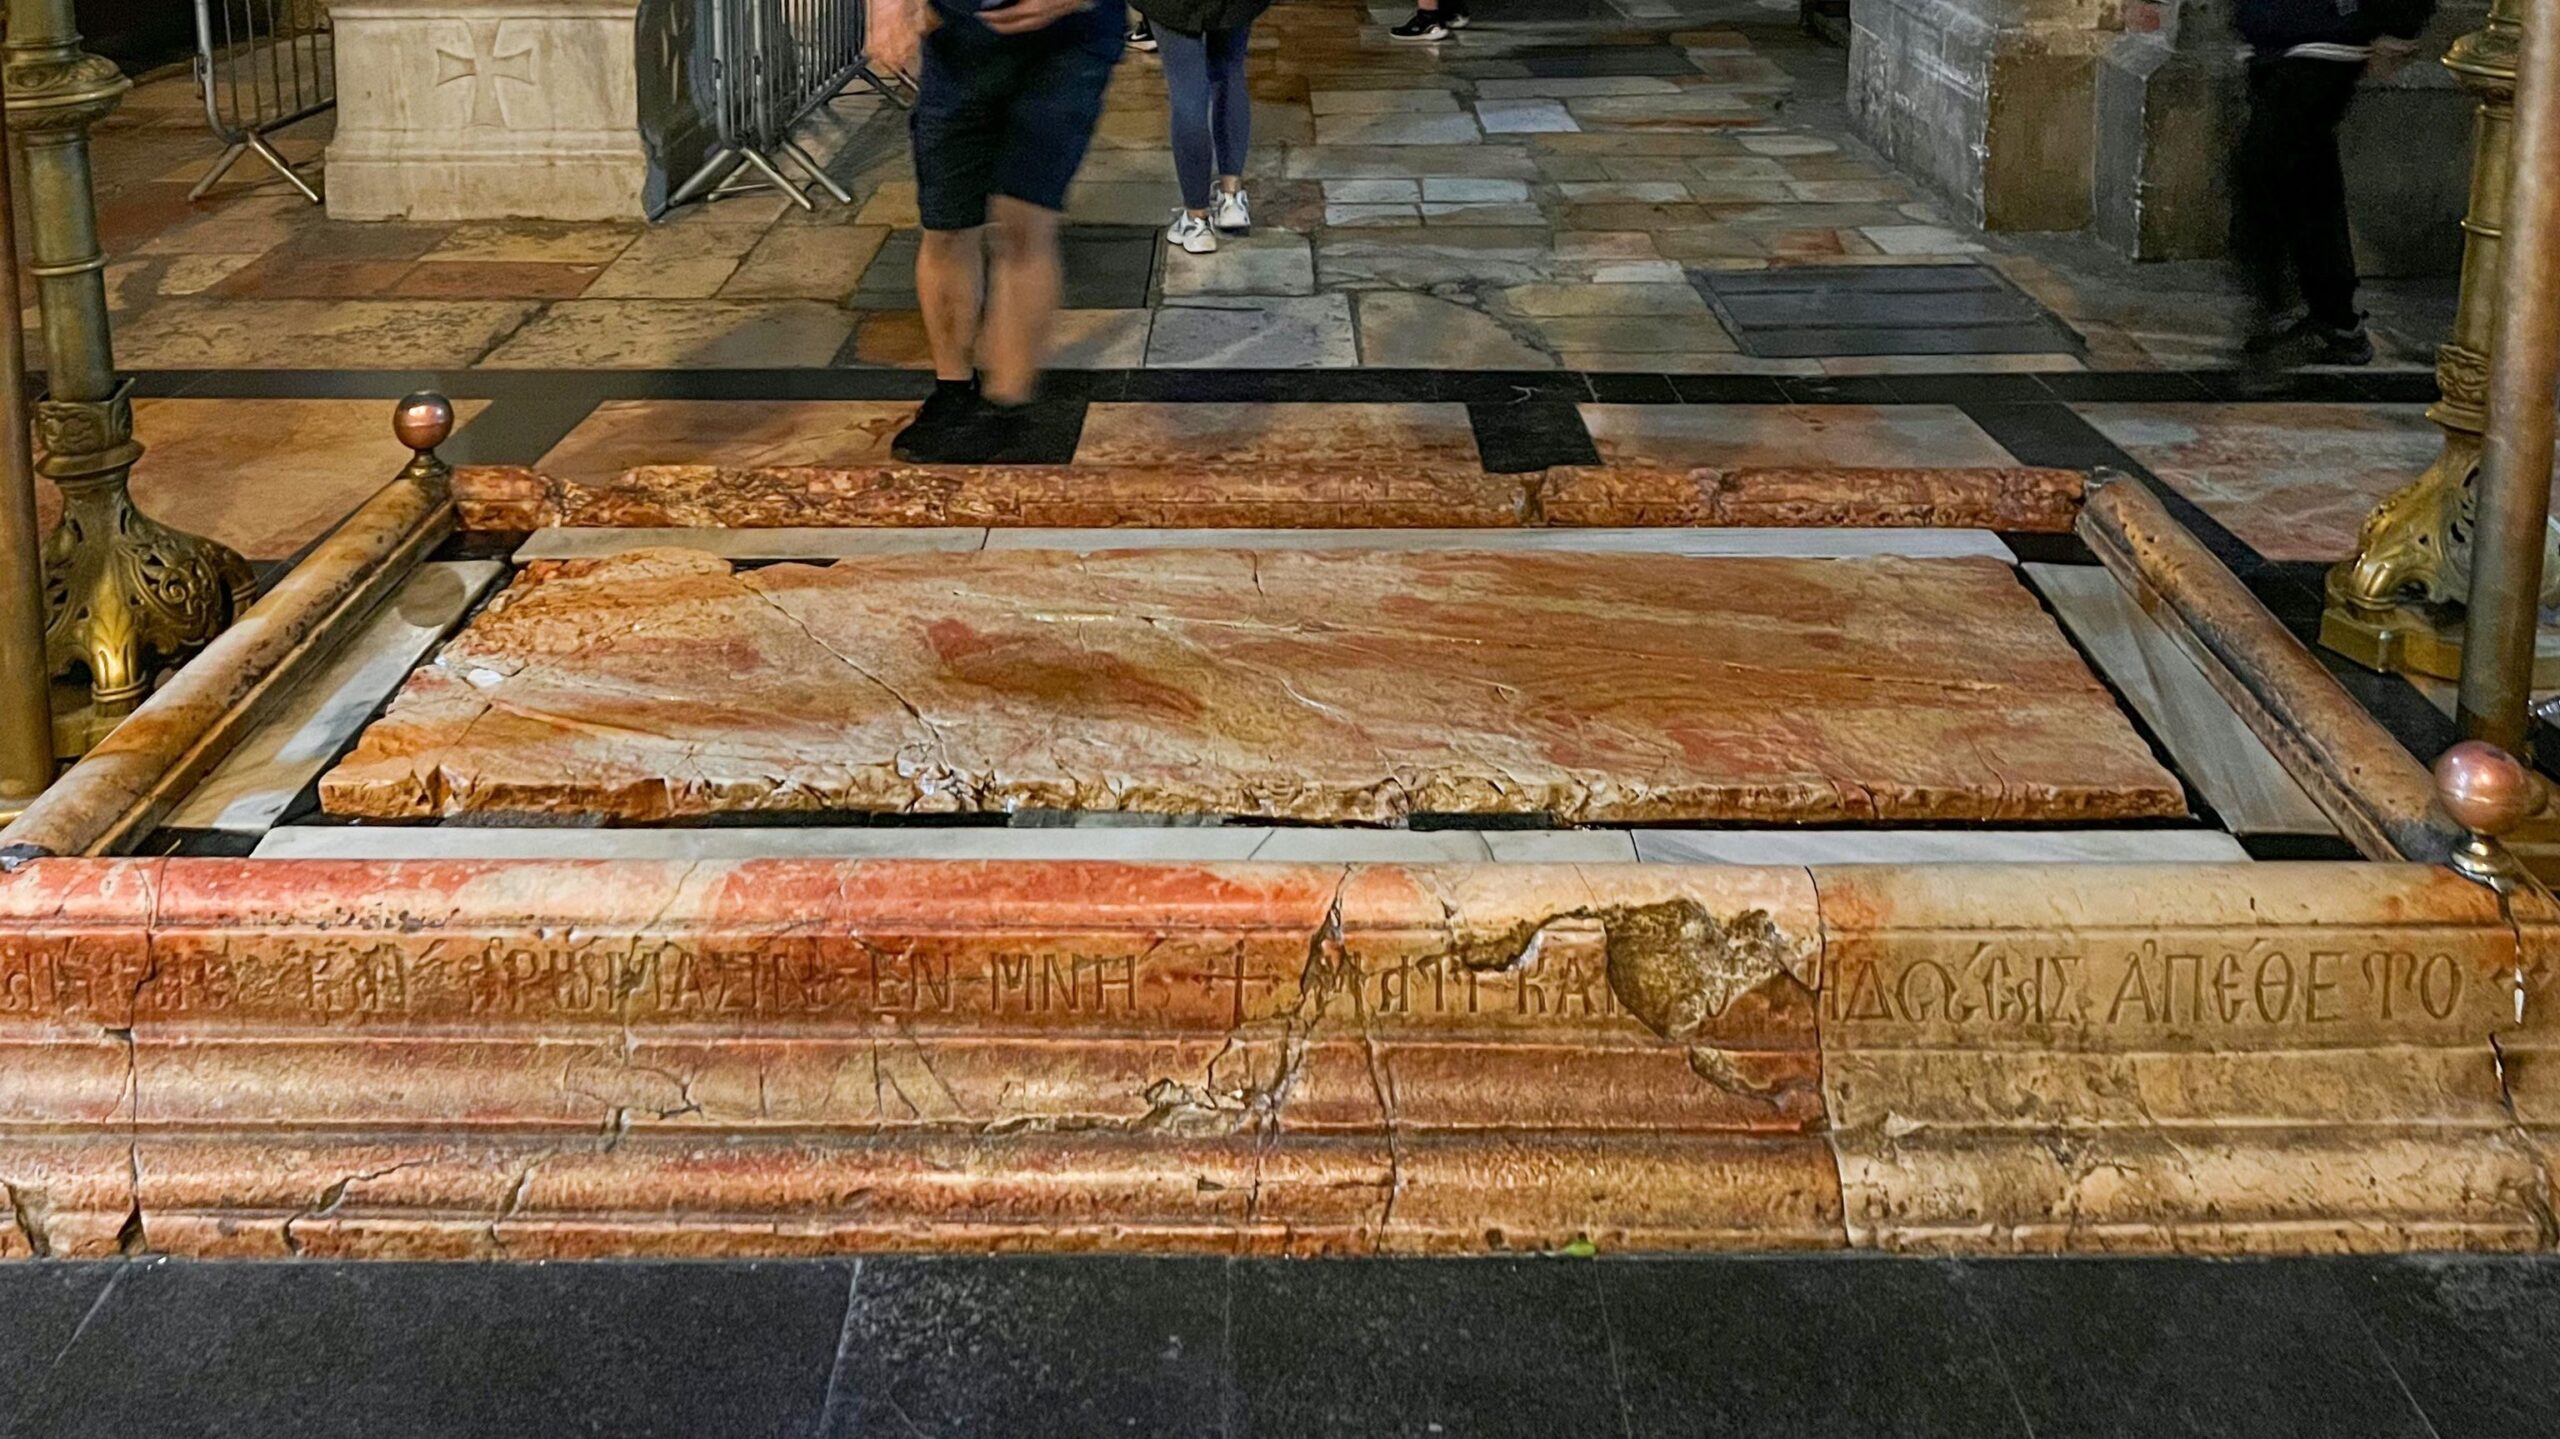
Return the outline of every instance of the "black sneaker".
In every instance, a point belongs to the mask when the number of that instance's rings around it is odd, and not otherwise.
[[[1127,33],[1126,41],[1129,48],[1144,52],[1156,52],[1159,47],[1151,27],[1151,22],[1141,19]]]
[[[2255,361],[2280,367],[2329,366],[2361,367],[2371,364],[2376,357],[2375,345],[2360,318],[2352,326],[2340,328],[2304,316],[2283,327],[2256,330],[2243,342],[2244,353]]]
[[[1439,13],[1418,9],[1409,20],[1392,28],[1389,33],[1393,39],[1407,41],[1434,42],[1445,40],[1452,32]]]
[[[2371,364],[2377,356],[2375,346],[2366,327],[2360,322],[2351,328],[2317,327],[2316,341],[2310,358],[2303,363],[2314,365],[2359,367]]]
[[[1029,425],[1030,405],[1000,406],[977,397],[958,421],[932,433],[926,442],[911,445],[903,458],[915,463],[967,465],[995,464],[1008,461],[1024,437]]]
[[[891,440],[892,457],[903,462],[935,462],[939,451],[948,447],[952,435],[966,425],[973,412],[980,407],[975,381],[963,383],[938,383],[908,424]]]

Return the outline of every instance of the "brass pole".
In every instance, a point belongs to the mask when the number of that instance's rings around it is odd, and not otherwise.
[[[6,109],[25,168],[32,262],[40,296],[47,367],[47,395],[34,408],[43,457],[37,466],[63,492],[64,520],[44,546],[45,579],[52,607],[46,638],[48,668],[54,675],[85,667],[99,713],[126,714],[149,690],[154,658],[170,658],[210,640],[254,594],[255,576],[239,555],[209,541],[165,527],[134,509],[128,490],[129,471],[143,450],[133,441],[130,396],[115,374],[90,161],[89,128],[115,108],[130,85],[111,62],[80,50],[70,0],[6,0]]]
[[[2560,38],[2549,23],[2527,25],[2518,57],[2510,208],[2513,230],[2537,242],[2506,247],[2499,289],[2500,318],[2490,371],[2488,424],[2483,443],[2458,718],[2463,733],[2522,754],[2526,737],[2554,450],[2555,396],[2560,396],[2560,95]]]
[[[0,669],[0,819],[8,816],[46,789],[53,776],[56,758],[52,726],[49,674],[45,650],[45,607],[27,404],[21,291],[18,280],[12,186],[6,161],[6,109],[0,109],[0,572]]]

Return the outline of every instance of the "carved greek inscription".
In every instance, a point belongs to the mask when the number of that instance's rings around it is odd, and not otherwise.
[[[120,1024],[140,972],[137,947],[107,947],[69,939],[12,939],[0,945],[0,1017],[42,1018],[75,1013]]]
[[[2191,1031],[2245,1027],[2315,1031],[2350,1021],[2444,1021],[2458,1012],[2468,983],[2464,960],[2448,951],[2373,950],[2340,943],[2217,945],[2182,939],[2149,939],[2105,953],[2037,952],[1987,940],[1968,953],[1849,955],[1835,961],[1824,995],[1824,1017],[1835,1025],[1885,1024],[1966,1030],[2035,1029],[2050,1026]]]

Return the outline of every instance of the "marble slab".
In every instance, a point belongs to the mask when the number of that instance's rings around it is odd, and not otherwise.
[[[382,819],[523,811],[639,819],[783,810],[1124,810],[1387,824],[1419,812],[1548,814],[1565,823],[1668,820],[2081,822],[2182,815],[2183,795],[2005,565],[1985,559],[1691,559],[1653,555],[1192,551],[879,556],[741,571],[700,551],[670,549],[532,567],[412,680],[320,790],[329,812]]]
[[[252,833],[263,831],[281,816],[426,654],[504,574],[507,566],[495,561],[434,562],[420,566],[308,684],[295,689],[279,711],[252,730],[167,819],[170,827]]]
[[[2147,614],[2103,567],[2035,564],[2026,569],[2070,632],[2167,747],[2180,768],[2224,822],[2240,834],[2335,835],[2336,827],[2225,701],[2178,642]]]
[[[1976,830],[1885,831],[1645,830],[1632,832],[1639,860],[1654,864],[1802,865],[2051,863],[2212,863],[2248,861],[2248,851],[2226,832],[2202,829],[2040,830]]]

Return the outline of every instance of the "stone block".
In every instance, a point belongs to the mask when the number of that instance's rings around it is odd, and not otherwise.
[[[642,219],[649,163],[639,129],[635,51],[636,0],[349,0],[333,7],[340,102],[336,134],[326,157],[330,216],[348,220],[530,218],[585,221]]]
[[[2121,252],[2136,259],[2192,259],[2216,256],[2226,249],[2229,224],[2228,153],[2239,117],[2238,74],[2227,47],[2175,48],[2158,33],[2126,35],[2109,47],[2096,66],[2092,209],[2098,236]]]

